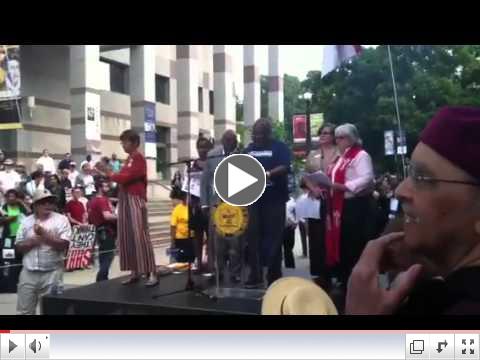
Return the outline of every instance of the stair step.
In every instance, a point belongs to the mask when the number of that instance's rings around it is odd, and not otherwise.
[[[154,209],[152,210],[148,210],[148,214],[164,213],[169,214],[172,212],[172,209]]]
[[[169,240],[164,240],[166,241],[161,240],[157,241],[156,240],[152,240],[151,242],[154,247],[158,247],[165,246],[165,248],[168,247],[170,243]]]
[[[169,231],[159,230],[152,230],[154,231],[150,231],[150,236],[153,237],[157,236],[166,237],[170,237],[170,233]]]
[[[170,229],[170,225],[168,224],[164,224],[166,225],[152,225],[154,226],[149,225],[149,228],[150,232],[161,231],[169,231]]]

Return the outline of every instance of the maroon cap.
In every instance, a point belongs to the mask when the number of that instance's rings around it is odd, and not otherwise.
[[[480,108],[472,107],[443,107],[434,116],[420,135],[420,141],[432,148],[437,153],[468,173],[475,178],[480,181]]]

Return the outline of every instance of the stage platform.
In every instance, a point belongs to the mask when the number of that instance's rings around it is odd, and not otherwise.
[[[224,291],[228,295],[221,295],[217,298],[211,298],[198,292],[188,291],[171,294],[174,292],[184,290],[188,276],[184,272],[182,274],[172,274],[161,277],[159,285],[153,288],[146,288],[143,284],[143,280],[135,284],[125,286],[120,283],[127,278],[124,277],[67,290],[61,295],[47,295],[42,298],[42,314],[51,315],[120,315],[131,314],[160,315],[258,315],[261,311],[261,303],[262,291],[235,289]],[[209,293],[215,290],[214,280],[199,276],[194,276],[195,284],[204,289],[209,289]]]

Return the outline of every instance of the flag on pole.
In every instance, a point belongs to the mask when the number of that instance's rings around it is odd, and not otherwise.
[[[356,56],[360,54],[362,50],[361,45],[325,45],[323,52],[323,58],[322,77],[326,76],[326,75],[340,66],[343,62]]]

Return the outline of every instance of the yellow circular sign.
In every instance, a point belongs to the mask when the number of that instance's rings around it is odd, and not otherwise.
[[[236,236],[240,235],[244,233],[247,227],[248,223],[248,213],[246,208],[244,207],[233,206],[226,203],[221,203],[217,208],[214,213],[214,221],[216,228],[217,233],[222,236]]]

